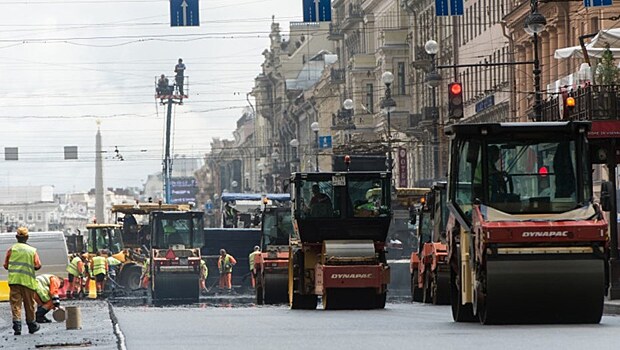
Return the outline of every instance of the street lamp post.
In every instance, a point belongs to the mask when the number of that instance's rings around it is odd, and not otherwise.
[[[261,161],[257,164],[257,168],[259,172],[259,180],[258,178],[259,186],[259,191],[261,192],[265,191],[264,190],[263,182],[264,184],[263,173],[264,165]]]
[[[431,88],[431,98],[432,116],[434,128],[434,135],[433,137],[435,142],[431,142],[433,149],[434,177],[436,181],[440,177],[439,164],[439,126],[441,123],[437,114],[436,92],[436,88],[442,82],[442,78],[437,71],[436,64],[436,55],[439,49],[438,44],[435,40],[428,40],[425,44],[425,50],[431,59],[431,68],[429,72],[426,76],[426,82]]]
[[[538,12],[538,0],[530,0],[531,12],[525,20],[524,30],[529,34],[533,36],[534,56],[534,68],[533,72],[534,76],[535,100],[534,111],[534,121],[542,121],[542,104],[541,81],[540,75],[541,73],[538,42],[539,35],[544,29],[546,25],[546,18]]]
[[[315,121],[311,125],[311,130],[314,132],[315,136],[315,171],[319,173],[319,134],[318,136],[319,130],[319,123]]]
[[[298,152],[297,154],[299,143],[299,141],[295,138],[290,141],[290,145],[292,149],[292,161],[291,159],[292,167],[292,172],[296,172],[297,170],[297,164],[299,163]]]
[[[394,77],[392,73],[387,71],[382,74],[381,80],[386,87],[385,93],[385,97],[381,103],[381,107],[386,114],[387,118],[387,138],[388,148],[386,166],[387,171],[392,171],[393,165],[392,155],[391,134],[391,112],[395,110],[396,106],[396,102],[392,99],[391,92],[391,84],[393,83]]]
[[[351,140],[351,134],[350,130],[355,129],[355,126],[352,120],[352,115],[353,111],[354,103],[351,99],[346,99],[343,103],[344,112],[345,126],[344,125],[345,133],[345,140],[348,142],[352,141]]]
[[[277,193],[277,187],[276,182],[277,184],[278,170],[278,164],[279,154],[276,149],[271,153],[271,158],[273,162],[272,172],[273,181],[272,188],[274,193]]]

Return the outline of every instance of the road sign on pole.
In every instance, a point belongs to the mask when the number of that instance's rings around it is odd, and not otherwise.
[[[436,16],[459,16],[464,14],[464,0],[435,0]],[[600,1],[612,1],[610,0],[597,0]],[[583,1],[589,1],[585,0]]]
[[[612,0],[584,0],[584,7],[594,7],[611,6],[612,4]]]
[[[321,149],[325,149],[332,148],[332,137],[330,136],[319,136],[319,148]]]
[[[331,0],[303,0],[303,22],[314,22],[331,21]]]
[[[200,25],[199,18],[199,0],[170,0],[171,26],[175,27],[198,26]]]

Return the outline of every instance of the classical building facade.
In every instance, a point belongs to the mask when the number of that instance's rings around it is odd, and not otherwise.
[[[555,50],[579,45],[579,37],[590,34],[594,34],[603,29],[609,29],[620,26],[617,15],[620,11],[620,4],[615,3],[611,6],[585,8],[582,2],[539,2],[538,11],[545,16],[547,23],[544,30],[539,36],[539,57],[541,69],[541,88],[543,100],[568,84],[573,85],[578,82],[564,78],[579,71],[583,59],[573,58],[558,60],[554,58]],[[534,61],[534,54],[533,38],[523,30],[525,18],[531,13],[530,1],[512,1],[510,10],[504,18],[512,40],[515,54],[515,61],[520,62]],[[516,66],[514,70],[516,98],[515,113],[518,120],[524,121],[532,119],[534,103],[534,87],[533,66]]]

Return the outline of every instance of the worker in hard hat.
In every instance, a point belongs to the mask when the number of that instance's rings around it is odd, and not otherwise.
[[[232,288],[232,270],[233,266],[237,263],[234,257],[228,254],[225,249],[220,249],[220,256],[218,260],[218,267],[220,274],[220,278],[219,285],[220,289],[225,289],[231,292]]]
[[[82,279],[85,273],[84,258],[78,254],[73,254],[70,258],[70,260],[66,270],[67,270],[68,274],[68,283],[67,298],[71,299],[78,296],[82,288]]]
[[[252,288],[255,288],[257,274],[255,266],[256,257],[261,255],[261,250],[259,246],[255,246],[253,250],[249,255],[249,266],[251,274],[251,284]]]
[[[59,289],[62,289],[64,285],[64,280],[52,274],[45,274],[37,276],[38,289],[34,299],[38,305],[36,312],[36,322],[41,323],[49,323],[52,321],[45,317],[45,316],[49,311],[60,306]]]
[[[92,258],[91,265],[91,276],[95,279],[97,291],[97,296],[101,298],[104,289],[109,267],[107,260],[102,254],[101,251],[98,251],[95,257]]]
[[[7,250],[3,267],[8,271],[8,282],[10,289],[10,303],[12,316],[14,335],[21,335],[22,326],[21,321],[21,309],[23,304],[29,333],[32,334],[38,331],[40,327],[36,321],[35,309],[34,307],[35,303],[34,299],[38,285],[35,275],[35,271],[41,269],[41,264],[40,259],[35,248],[27,244],[28,236],[28,229],[25,227],[18,227],[16,234],[17,243]]]
[[[355,208],[355,216],[362,217],[370,217],[377,216],[381,203],[381,194],[382,196],[381,188],[372,188],[367,191],[365,197],[367,202],[357,205]]]
[[[202,258],[200,261],[200,289],[202,293],[206,293],[207,291],[206,284],[206,280],[208,276],[208,268],[205,261]]]

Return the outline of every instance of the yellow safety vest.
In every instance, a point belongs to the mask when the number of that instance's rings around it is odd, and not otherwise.
[[[8,267],[8,285],[21,285],[35,291],[38,289],[38,284],[36,280],[35,271],[34,260],[36,253],[36,248],[23,243],[17,243],[12,246]]]
[[[208,276],[208,268],[204,260],[201,259],[200,261],[201,273],[201,278],[206,279]]]
[[[107,274],[106,267],[106,258],[101,256],[95,256],[97,257],[93,257],[93,275],[96,276],[99,274]]]
[[[250,270],[252,270],[254,269],[255,261],[255,256],[261,254],[261,252],[259,251],[253,251],[249,256],[249,266]]]
[[[225,273],[232,273],[232,265],[230,261],[230,255],[227,254],[223,260],[220,256],[220,265],[219,270],[220,268],[220,273],[224,272]]]
[[[37,293],[43,303],[47,302],[51,299],[49,294],[50,288],[50,278],[52,275],[43,274],[45,275],[40,275],[36,277],[36,280],[38,284]]]
[[[78,263],[82,260],[78,257],[74,257],[71,261],[70,263],[67,267],[66,271],[72,275],[78,277],[80,276],[80,274],[78,270]]]

